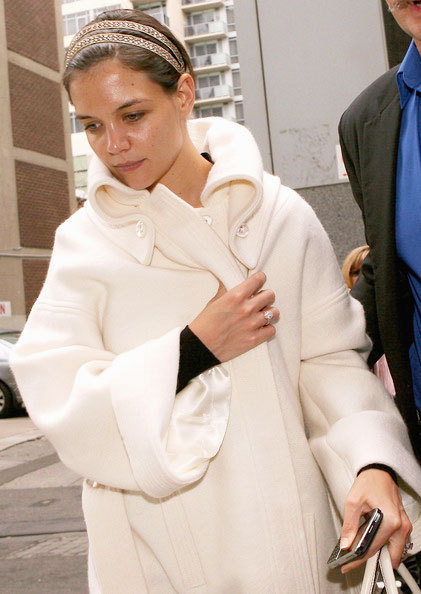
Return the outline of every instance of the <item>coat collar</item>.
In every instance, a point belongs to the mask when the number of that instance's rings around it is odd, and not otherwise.
[[[211,204],[213,195],[221,186],[229,187],[229,245],[234,254],[249,270],[256,266],[266,228],[270,218],[271,207],[261,208],[263,196],[263,167],[259,151],[251,134],[245,127],[221,118],[205,118],[188,122],[189,133],[198,152],[209,152],[214,163],[200,200],[204,206]],[[157,234],[165,223],[167,232],[171,222],[163,213],[170,208],[175,220],[179,215],[190,224],[199,222],[194,209],[160,183],[150,192],[146,190],[139,191],[131,189],[117,180],[97,157],[93,156],[88,173],[88,211],[92,219],[99,224],[111,239],[132,253],[143,264],[150,263]],[[140,222],[147,231],[147,240],[140,242],[133,237],[133,228]],[[247,230],[247,238],[238,236],[239,228]],[[203,227],[202,232],[207,235]]]

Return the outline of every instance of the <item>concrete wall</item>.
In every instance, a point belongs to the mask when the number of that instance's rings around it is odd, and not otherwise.
[[[353,98],[368,84],[388,68],[380,0],[324,0],[323,5],[313,0],[294,2],[287,0],[235,0],[235,7],[246,123],[257,136],[266,156],[267,164],[291,187],[311,187],[339,182],[336,159],[337,125],[341,114]]]
[[[315,209],[331,238],[340,262],[349,250],[365,242],[360,212],[353,202],[350,189],[339,169],[341,164],[337,157],[338,134],[337,127],[341,115],[352,100],[371,82],[388,69],[381,0],[326,0],[322,3],[309,0],[294,2],[287,0],[234,0],[246,124],[253,132],[262,151],[266,168],[280,176],[284,184],[298,189]]]

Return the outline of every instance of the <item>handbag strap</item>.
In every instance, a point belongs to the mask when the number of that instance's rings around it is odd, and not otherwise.
[[[374,592],[375,584],[376,577],[379,564],[380,556],[380,550],[375,555],[369,558],[366,563],[363,581],[362,583],[361,594],[371,594]]]
[[[397,569],[397,571],[400,575],[413,594],[421,594],[421,590],[417,584],[415,580],[407,568],[402,562]]]
[[[367,561],[361,590],[361,594],[373,594],[376,584],[376,578],[379,567],[381,572],[384,585],[387,594],[398,594],[398,590],[392,565],[387,545],[384,545],[381,550],[369,559]],[[397,570],[400,575],[413,594],[421,594],[421,591],[416,582],[406,567],[401,563]]]
[[[386,593],[389,594],[398,594],[397,586],[393,568],[390,556],[387,545],[386,545],[381,548],[379,563],[380,561],[380,569],[383,577],[383,581],[385,585]]]

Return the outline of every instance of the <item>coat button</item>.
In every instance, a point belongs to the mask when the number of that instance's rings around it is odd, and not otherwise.
[[[143,220],[139,220],[136,225],[135,231],[137,236],[140,238],[144,238],[146,234],[147,228],[146,230],[146,226]]]
[[[245,224],[241,224],[237,229],[236,234],[238,237],[243,238],[247,237],[249,233],[249,229],[247,225]]]
[[[211,225],[213,221],[211,216],[207,215],[203,215],[202,217],[205,222],[209,225]]]

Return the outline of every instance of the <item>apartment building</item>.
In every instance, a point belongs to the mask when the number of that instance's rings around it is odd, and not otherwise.
[[[244,124],[243,101],[233,0],[158,0],[154,2],[141,0],[121,0],[117,2],[110,0],[107,5],[104,0],[62,0],[64,46],[67,47],[73,35],[82,27],[105,9],[126,8],[137,8],[146,12],[171,28],[172,30],[185,45],[193,63],[196,83],[196,101],[193,117],[219,116]],[[91,151],[82,128],[75,118],[72,106],[70,106],[70,117],[72,136],[72,148],[74,163],[76,191],[80,198],[84,196],[86,189],[86,175],[88,162]]]

